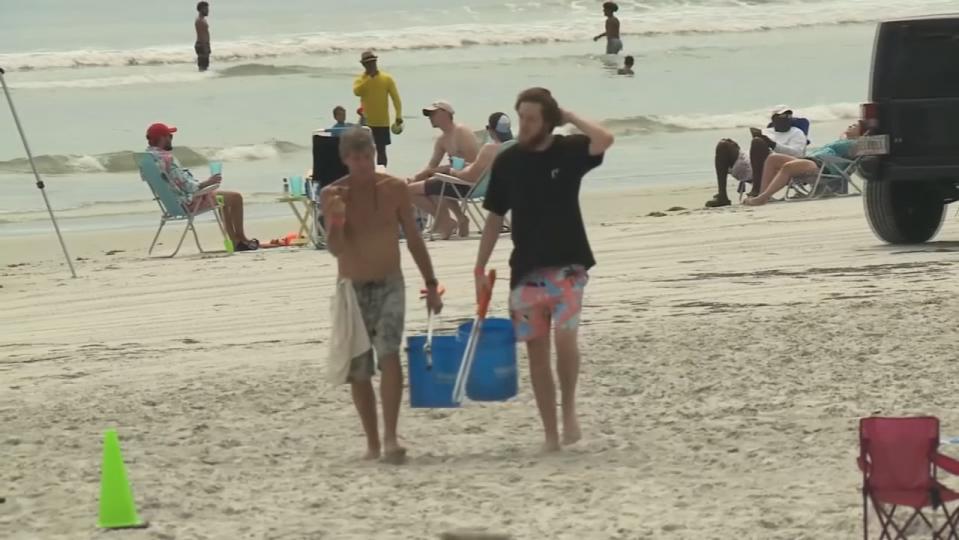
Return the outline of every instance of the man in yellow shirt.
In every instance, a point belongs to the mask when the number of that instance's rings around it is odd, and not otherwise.
[[[360,98],[367,122],[367,126],[371,129],[375,142],[377,154],[377,163],[385,167],[387,163],[387,157],[386,146],[391,143],[391,125],[388,98],[392,100],[396,119],[397,133],[402,126],[402,106],[399,94],[394,80],[389,74],[379,71],[377,64],[378,57],[371,51],[364,51],[360,59],[365,71],[355,81],[353,87],[354,94]]]

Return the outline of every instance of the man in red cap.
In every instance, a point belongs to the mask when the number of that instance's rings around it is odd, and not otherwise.
[[[216,206],[216,195],[222,196],[224,205],[222,210],[226,232],[233,244],[236,251],[248,251],[257,249],[260,245],[256,239],[247,239],[243,229],[243,198],[239,193],[221,190],[198,197],[193,197],[196,192],[212,185],[219,185],[222,181],[221,175],[217,174],[202,182],[195,179],[189,170],[182,168],[172,151],[172,139],[178,128],[161,123],[155,123],[148,127],[146,134],[148,145],[147,151],[153,155],[160,170],[173,189],[187,201],[192,211],[196,211]]]

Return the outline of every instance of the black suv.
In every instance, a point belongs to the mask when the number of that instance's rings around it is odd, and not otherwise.
[[[867,180],[864,198],[866,215],[875,234],[884,241],[896,244],[925,242],[935,236],[942,224],[946,204],[959,200],[959,15],[884,22],[878,26],[874,48],[870,94],[871,102],[862,106],[862,120],[868,132],[859,145],[861,159],[860,172]]]

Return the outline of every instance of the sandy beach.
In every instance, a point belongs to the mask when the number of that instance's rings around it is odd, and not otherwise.
[[[71,280],[58,260],[53,236],[0,240],[0,463],[0,537],[19,539],[428,539],[453,529],[481,527],[520,539],[759,538],[852,538],[861,533],[856,419],[871,414],[937,414],[946,435],[959,434],[953,366],[959,243],[943,241],[912,247],[883,246],[869,232],[858,198],[776,204],[757,209],[664,211],[672,206],[699,207],[708,190],[588,194],[583,203],[598,264],[592,273],[584,311],[581,404],[585,440],[556,456],[537,456],[541,433],[521,351],[521,395],[506,404],[469,404],[461,410],[402,410],[401,432],[412,458],[403,468],[360,462],[364,442],[346,387],[330,388],[323,380],[334,264],[331,255],[309,249],[199,258],[191,245],[175,260],[146,260],[147,230],[68,236],[81,277]],[[140,513],[153,524],[146,530],[104,534],[95,529],[102,431],[117,428]],[[472,313],[471,270],[477,239],[429,243],[440,278],[448,289],[442,327],[449,330]],[[425,309],[409,306],[407,333],[425,329]],[[505,279],[509,242],[503,240],[492,261]],[[505,315],[505,281],[499,281],[492,314]],[[959,239],[959,228],[951,213],[940,238]],[[404,254],[409,292],[417,287],[412,260]]]

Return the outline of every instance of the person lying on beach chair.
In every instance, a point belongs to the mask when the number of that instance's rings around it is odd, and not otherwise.
[[[444,230],[442,239],[447,240],[452,233],[448,223],[439,222],[439,216],[448,217],[439,207],[455,207],[451,211],[465,214],[459,202],[472,191],[477,182],[486,177],[503,143],[513,140],[510,117],[503,112],[496,112],[490,115],[486,130],[490,141],[482,147],[473,162],[458,170],[450,168],[446,171],[425,181],[408,184],[411,195],[423,195],[431,198],[430,202],[436,206],[438,215],[434,219],[438,227]],[[460,236],[468,236],[469,232],[468,219],[465,228],[460,225]],[[440,205],[438,199],[442,198],[450,199]],[[453,177],[445,180],[441,176]]]
[[[161,172],[173,189],[191,204],[191,210],[196,211],[216,207],[218,195],[223,198],[223,214],[225,231],[236,251],[247,251],[256,250],[259,245],[258,240],[247,238],[244,231],[243,220],[244,209],[242,195],[236,192],[221,190],[205,194],[197,198],[192,197],[194,193],[211,185],[219,185],[222,181],[221,175],[214,175],[202,182],[195,179],[189,170],[182,168],[173,153],[172,140],[178,128],[161,123],[155,123],[148,127],[146,134],[148,145],[147,152],[153,155]]]
[[[454,119],[454,109],[447,101],[437,101],[422,110],[424,116],[428,117],[432,126],[442,132],[434,145],[434,150],[428,165],[410,180],[413,204],[428,215],[435,215],[437,223],[433,230],[441,230],[444,238],[451,236],[453,226],[458,223],[460,236],[468,236],[469,226],[469,219],[456,205],[447,205],[448,210],[455,215],[455,223],[446,211],[437,215],[438,197],[425,192],[425,181],[438,173],[448,174],[452,168],[452,163],[459,161],[463,165],[476,161],[480,150],[478,141],[472,129],[465,125],[456,123]],[[450,165],[441,165],[442,160],[448,156],[450,161]]]
[[[731,173],[739,182],[752,182],[752,189],[749,196],[757,196],[760,191],[760,181],[766,159],[773,153],[789,155],[795,158],[804,156],[808,142],[807,134],[795,125],[799,119],[794,119],[792,109],[781,105],[772,111],[771,126],[761,130],[754,128],[750,130],[752,137],[748,156],[734,140],[724,139],[717,144],[714,161],[717,178],[718,192],[705,206],[711,208],[729,206],[731,202],[727,193],[727,180]]]
[[[842,135],[840,139],[812,151],[804,158],[796,158],[792,156],[773,154],[766,161],[762,179],[762,191],[755,196],[751,196],[744,201],[743,205],[757,206],[766,204],[776,192],[787,186],[793,179],[818,175],[823,168],[829,166],[830,158],[839,158],[843,160],[851,160],[855,158],[855,154],[857,141],[862,134],[862,128],[858,122],[849,126]]]

